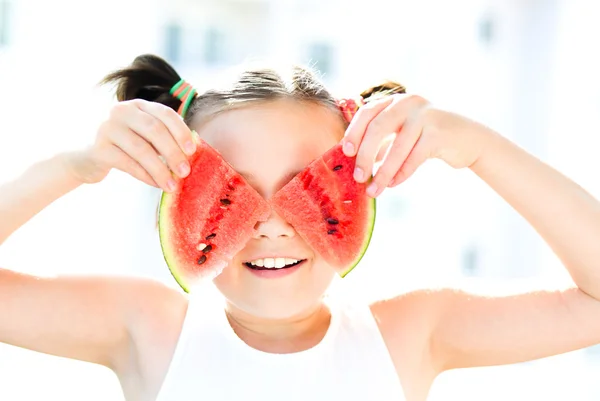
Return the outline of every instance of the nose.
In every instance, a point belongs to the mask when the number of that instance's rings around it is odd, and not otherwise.
[[[272,209],[271,214],[267,220],[263,222],[259,222],[255,227],[256,231],[255,238],[264,238],[275,239],[285,237],[291,238],[295,236],[295,231],[292,226],[288,223]]]

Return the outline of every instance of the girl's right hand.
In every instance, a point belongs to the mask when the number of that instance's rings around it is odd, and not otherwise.
[[[194,134],[174,110],[162,104],[138,99],[120,102],[113,107],[107,120],[102,123],[98,130],[95,142],[91,147],[79,152],[72,153],[69,159],[70,167],[77,179],[83,183],[96,183],[102,181],[114,167],[148,184],[170,192],[175,191],[177,184],[173,175],[183,179],[189,174],[190,166],[186,156],[191,156],[196,150]]]

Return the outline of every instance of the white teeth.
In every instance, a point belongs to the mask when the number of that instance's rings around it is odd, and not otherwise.
[[[285,267],[285,266],[293,264],[298,262],[298,259],[284,258],[279,257],[277,258],[269,258],[259,259],[249,262],[251,265],[261,267],[272,268],[276,268],[276,269]]]

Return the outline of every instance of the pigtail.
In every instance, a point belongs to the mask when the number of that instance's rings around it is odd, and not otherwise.
[[[384,81],[384,82],[376,86],[371,87],[362,92],[360,95],[363,101],[366,102],[382,98],[383,97],[395,94],[402,94],[406,93],[406,88],[402,85],[396,82],[392,81]]]
[[[359,99],[348,98],[338,99],[337,103],[338,107],[347,123],[351,122],[360,107],[371,101],[383,98],[395,94],[402,94],[407,92],[404,86],[393,81],[384,81],[383,83],[369,88],[361,93]]]
[[[116,84],[116,96],[119,101],[123,101],[135,99],[141,99],[161,103],[177,111],[183,102],[169,92],[181,79],[179,75],[171,65],[163,59],[155,55],[146,54],[136,57],[131,65],[108,74],[101,82],[101,84]]]

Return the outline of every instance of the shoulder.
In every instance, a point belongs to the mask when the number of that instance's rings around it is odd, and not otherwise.
[[[158,281],[150,279],[140,279],[135,290],[131,293],[129,310],[130,314],[130,328],[133,336],[141,330],[143,330],[161,322],[165,323],[165,317],[170,321],[174,321],[183,320],[188,304],[188,298],[187,294],[175,288],[170,287]]]
[[[121,378],[130,378],[134,376],[147,385],[154,382],[162,382],[161,378],[165,375],[169,365],[179,338],[188,307],[188,296],[181,291],[154,280],[146,279],[139,279],[131,290],[127,307],[128,313],[128,330],[130,334],[131,347],[132,351],[118,373]]]
[[[397,338],[412,338],[414,337],[423,339],[425,334],[429,333],[435,324],[439,309],[443,299],[445,291],[439,290],[418,290],[395,296],[391,298],[376,301],[371,304],[370,308],[375,318],[384,337],[390,337],[391,342],[398,342]]]
[[[431,343],[432,336],[441,304],[444,296],[443,291],[429,290],[418,290],[375,302],[369,306],[376,321],[402,384],[406,391],[421,394],[423,389],[428,388],[438,374],[432,354]]]

